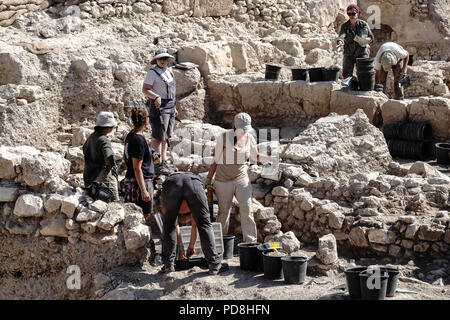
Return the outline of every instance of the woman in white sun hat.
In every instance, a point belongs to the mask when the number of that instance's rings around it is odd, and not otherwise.
[[[252,187],[247,173],[249,160],[256,162],[268,161],[273,162],[277,162],[276,158],[258,153],[256,139],[256,133],[251,124],[251,117],[246,113],[239,113],[234,118],[234,130],[229,130],[218,137],[215,149],[214,161],[209,170],[205,183],[205,185],[209,185],[215,174],[214,188],[219,202],[219,211],[217,219],[222,225],[222,230],[224,235],[228,233],[230,212],[233,196],[235,196],[239,203],[239,210],[241,218],[241,224],[244,242],[257,242],[257,236],[256,224],[251,213],[252,203]]]
[[[173,130],[177,114],[176,105],[176,83],[172,68],[168,67],[169,59],[175,58],[167,52],[169,51],[164,48],[158,48],[154,56],[151,61],[151,64],[156,64],[156,66],[148,71],[142,89],[143,94],[149,98],[147,105],[149,109],[150,118],[152,133],[151,147],[161,155],[161,165],[155,168],[158,174],[167,174],[171,173],[167,163],[167,144],[164,138],[164,132],[170,138]]]
[[[118,123],[116,121],[112,112],[101,111],[98,115],[96,125],[93,132],[86,141],[83,146],[83,151],[85,164],[84,168],[83,177],[85,185],[85,188],[89,188],[94,181],[98,182],[102,182],[113,192],[113,201],[119,200],[118,191],[118,184],[117,180],[118,174],[118,169],[115,161],[114,152],[112,148],[111,143],[107,135],[111,133]]]

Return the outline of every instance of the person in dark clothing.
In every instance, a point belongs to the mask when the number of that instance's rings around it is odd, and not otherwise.
[[[369,58],[369,44],[373,42],[374,36],[367,22],[358,19],[361,13],[361,11],[357,5],[349,5],[347,8],[347,15],[349,16],[349,20],[342,25],[337,40],[337,46],[339,47],[344,46],[343,69],[342,73],[344,78],[351,77],[353,74],[354,67],[357,58]]]
[[[133,202],[142,208],[145,217],[147,220],[148,214],[152,212],[153,186],[153,179],[155,175],[154,164],[159,162],[159,154],[154,150],[150,148],[143,134],[145,128],[149,122],[148,111],[144,106],[134,107],[131,112],[131,116],[134,127],[128,134],[125,140],[124,157],[127,167],[125,179],[121,181],[121,189],[124,195],[124,202]]]
[[[175,271],[174,265],[175,264],[177,237],[176,232],[177,218],[182,214],[186,214],[186,207],[189,208],[191,215],[195,222],[200,237],[201,247],[206,260],[209,265],[209,274],[214,275],[218,273],[222,270],[226,270],[228,265],[221,262],[221,258],[215,249],[215,244],[214,235],[207,202],[206,194],[201,181],[197,175],[187,172],[176,172],[167,177],[162,186],[160,198],[163,223],[162,244],[162,259],[164,264],[162,271],[166,273]],[[187,203],[182,207],[183,200]]]
[[[118,171],[110,140],[108,139],[107,135],[112,132],[117,123],[112,112],[107,112],[103,111],[99,113],[94,131],[87,139],[83,146],[84,161],[85,163],[83,177],[85,188],[89,188],[94,181],[103,182],[113,193],[113,201],[119,200],[117,183]]]

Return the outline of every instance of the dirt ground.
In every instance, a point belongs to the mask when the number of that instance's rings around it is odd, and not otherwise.
[[[125,266],[112,271],[107,274],[113,280],[105,286],[100,299],[143,300],[268,300],[351,300],[346,290],[341,288],[345,283],[345,274],[338,267],[328,272],[328,275],[321,274],[308,269],[304,284],[287,284],[282,280],[265,280],[263,272],[245,271],[240,269],[239,257],[235,249],[234,258],[223,261],[229,264],[229,270],[214,276],[210,276],[204,267],[195,266],[187,270],[177,271],[168,275],[158,273],[161,267],[145,263],[142,267],[138,266],[134,267]],[[355,261],[357,265],[385,264],[401,269],[401,274],[397,288],[410,290],[417,293],[398,293],[387,300],[450,300],[450,286],[449,279],[445,279],[441,284],[431,284],[417,279],[416,275],[421,273],[426,274],[429,269],[436,268],[436,262],[399,261],[393,258],[378,259],[372,258],[363,258]],[[311,257],[314,253],[314,248],[301,249],[304,256]],[[348,259],[340,258],[337,265],[345,266],[349,261]],[[437,262],[443,265],[450,265],[448,260],[441,259]]]

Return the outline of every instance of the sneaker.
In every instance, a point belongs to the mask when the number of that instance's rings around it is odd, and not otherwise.
[[[169,274],[167,273],[175,272],[175,267],[172,265],[166,266],[168,265],[164,265],[159,272],[160,273]]]
[[[229,270],[229,265],[226,263],[220,263],[215,265],[211,264],[209,267],[208,275],[216,275],[218,274],[226,271]]]

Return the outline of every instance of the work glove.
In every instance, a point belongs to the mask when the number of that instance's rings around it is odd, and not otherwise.
[[[205,188],[210,185],[211,185],[212,181],[212,179],[207,177],[204,182],[204,186]]]

